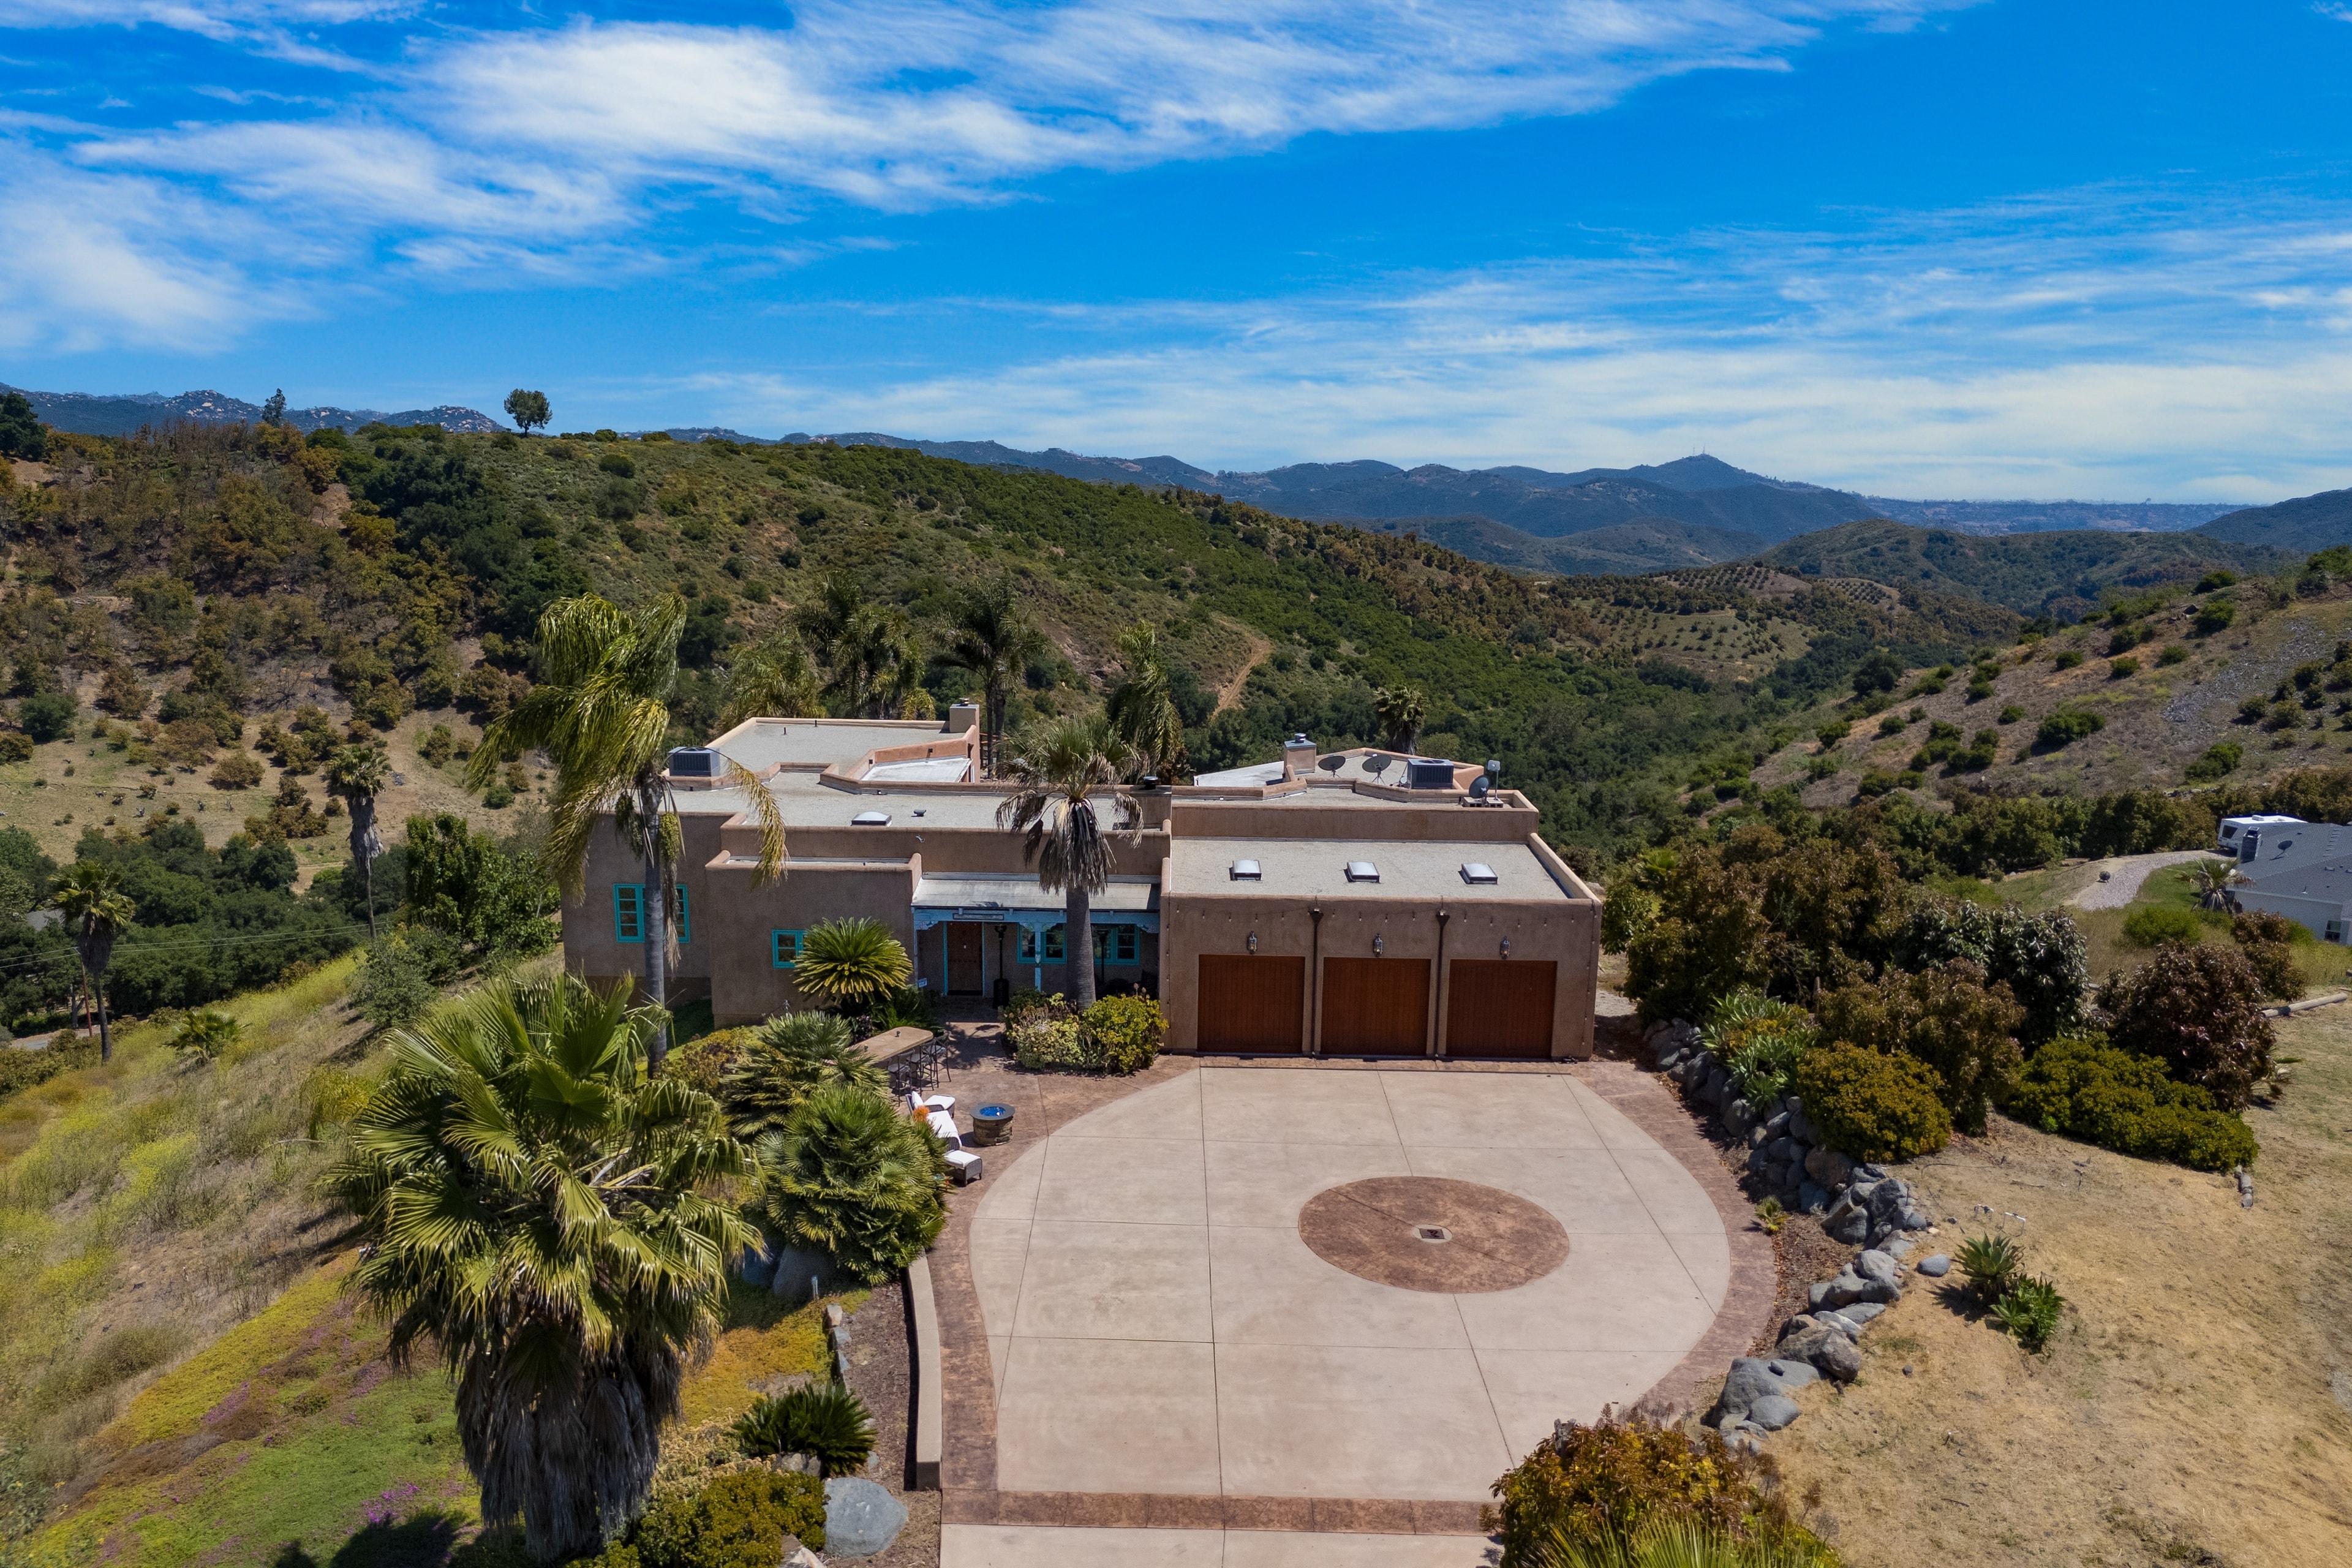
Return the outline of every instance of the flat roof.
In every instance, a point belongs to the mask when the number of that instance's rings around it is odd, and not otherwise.
[[[856,722],[756,718],[710,742],[711,747],[754,773],[778,763],[798,766],[826,765],[854,763],[874,749],[922,743],[926,737],[948,738],[942,725],[931,722],[877,721]]]
[[[1194,895],[1443,900],[1453,901],[1573,900],[1571,896],[1526,843],[1208,838],[1177,838],[1171,844],[1169,886],[1171,892]],[[1379,871],[1379,881],[1349,881],[1346,868],[1357,861],[1371,863]],[[1261,871],[1257,880],[1235,880],[1230,868],[1238,860],[1255,860]],[[1496,874],[1492,883],[1467,881],[1462,868],[1468,863],[1482,864]]]

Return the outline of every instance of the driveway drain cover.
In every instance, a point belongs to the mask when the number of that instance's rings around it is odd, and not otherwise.
[[[1570,1242],[1557,1219],[1533,1204],[1484,1184],[1435,1177],[1388,1177],[1355,1182],[1320,1193],[1305,1205],[1298,1223],[1301,1238],[1319,1258],[1351,1275],[1391,1287],[1440,1293],[1482,1293],[1513,1289],[1550,1274],[1567,1261]]]

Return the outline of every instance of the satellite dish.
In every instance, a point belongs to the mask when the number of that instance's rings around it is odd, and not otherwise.
[[[1365,772],[1377,779],[1396,759],[1385,753],[1375,753],[1366,759],[1363,765]]]
[[[1332,754],[1319,758],[1317,764],[1318,769],[1335,775],[1345,767],[1349,758],[1344,754]]]
[[[1472,781],[1468,793],[1473,801],[1484,801],[1488,795],[1491,789],[1491,783],[1487,776],[1481,774]]]

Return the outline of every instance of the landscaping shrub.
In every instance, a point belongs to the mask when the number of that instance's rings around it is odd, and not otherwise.
[[[2170,1079],[2160,1061],[2110,1047],[2102,1036],[2062,1038],[2046,1045],[2025,1065],[2006,1110],[2020,1121],[2131,1156],[2164,1160],[2199,1170],[2224,1170],[2254,1160],[2259,1145],[2242,1118],[2219,1109],[2208,1090]]]
[[[1165,1018],[1159,1002],[1147,996],[1129,994],[1101,998],[1085,1012],[1079,1020],[1088,1039],[1087,1054],[1091,1064],[1113,1074],[1129,1074],[1149,1068],[1156,1058],[1165,1030]]]
[[[773,1019],[753,1030],[736,1048],[734,1061],[724,1070],[717,1095],[737,1136],[747,1141],[783,1131],[793,1114],[814,1095],[828,1088],[844,1087],[880,1097],[887,1089],[887,1074],[855,1048],[852,1029],[845,1020],[827,1013],[795,1013]]]
[[[788,1537],[818,1551],[824,1546],[824,1489],[817,1478],[759,1468],[725,1474],[696,1491],[669,1493],[656,1498],[628,1536],[625,1547],[640,1568],[775,1568],[786,1553]]]
[[[455,940],[428,926],[402,926],[370,945],[349,991],[352,1008],[360,1016],[382,1027],[405,1027],[421,1020],[438,1000],[441,988],[457,975],[461,955]]]
[[[0,1048],[0,1098],[37,1086],[63,1072],[99,1064],[101,1045],[95,1034],[84,1040],[61,1030],[52,1036],[50,1045],[37,1051],[9,1047]]]
[[[2243,745],[2233,742],[2221,742],[2212,745],[2185,770],[2184,778],[2190,783],[2210,783],[2220,779],[2235,771],[2243,757]]]
[[[671,1048],[654,1076],[678,1080],[725,1103],[724,1080],[753,1042],[754,1031],[747,1026],[708,1032]]]
[[[845,1010],[861,1009],[907,985],[911,974],[911,963],[905,949],[880,921],[867,918],[826,921],[810,928],[803,934],[794,978],[802,992]]]
[[[1828,1038],[1885,1055],[1908,1056],[1933,1068],[1941,1102],[1962,1131],[1980,1134],[1990,1105],[2005,1097],[2023,1057],[2015,1037],[2025,1017],[2004,984],[1985,985],[1983,970],[1961,959],[1916,975],[1891,970],[1879,984],[1858,983],[1828,994],[1819,1008],[1822,1033]]]
[[[793,1113],[782,1131],[767,1133],[755,1147],[765,1177],[752,1210],[785,1245],[820,1249],[844,1272],[868,1284],[878,1284],[901,1269],[935,1239],[945,1222],[945,1148],[929,1128],[900,1114],[891,1103],[870,1090],[841,1084],[820,1089]]]
[[[1951,1131],[1951,1118],[1942,1100],[1943,1086],[1933,1068],[1913,1057],[1884,1054],[1841,1041],[1807,1052],[1797,1064],[1794,1081],[1808,1120],[1821,1133],[1821,1142],[1858,1161],[1901,1161],[1945,1148]]]
[[[794,1389],[780,1396],[760,1398],[731,1429],[738,1445],[747,1456],[806,1455],[815,1459],[825,1477],[854,1474],[864,1467],[875,1447],[877,1433],[864,1402],[847,1389],[828,1384]]]
[[[1959,959],[1983,969],[1989,984],[2005,984],[2026,1016],[2017,1032],[2021,1043],[2029,1048],[2075,1026],[2081,1020],[2084,994],[2089,984],[2085,940],[2073,921],[2061,911],[2031,912],[2007,905],[1990,906],[1932,893],[1916,898],[1891,948],[1898,964],[1917,973]]]
[[[1031,986],[1024,986],[1012,991],[1005,1004],[999,1010],[999,1019],[1008,1032],[1038,1012],[1063,1003],[1063,998],[1059,993],[1049,994]]]
[[[206,1062],[215,1060],[237,1043],[241,1034],[239,1022],[228,1014],[212,1009],[203,1009],[186,1016],[180,1021],[170,1040],[171,1046],[185,1057]]]
[[[1078,1070],[1087,1066],[1085,1033],[1076,1013],[1056,995],[1045,1005],[1031,1008],[1018,1023],[1007,1027],[1007,1036],[1020,1066],[1040,1070]]]
[[[1819,1035],[1809,1014],[1789,1004],[1766,997],[1752,989],[1741,989],[1717,1000],[1701,1032],[1702,1042],[1727,1068],[1741,1096],[1754,1104],[1785,1096],[1797,1058],[1818,1041]]]
[[[2062,709],[2046,716],[2037,729],[2033,749],[2040,752],[2058,750],[2096,732],[2104,728],[2105,721],[2101,715],[2079,710]]]
[[[1989,1307],[2001,1300],[2022,1272],[2023,1253],[2013,1238],[1998,1233],[1969,1238],[1958,1249],[1956,1263],[1981,1302]]]
[[[2239,952],[2210,945],[2186,946],[2166,943],[2137,972],[2111,976],[2099,993],[2098,1005],[2110,1016],[2109,1039],[2122,1049],[2162,1062],[2173,1079],[2206,1089],[2219,1106],[2232,1112],[2243,1108],[2254,1084],[2269,1077],[2274,1035],[2263,1010],[2263,984],[2253,966]]]
[[[1696,1439],[1639,1416],[1585,1425],[1566,1423],[1496,1482],[1503,1568],[1538,1568],[1562,1550],[1604,1548],[1638,1539],[1643,1531],[1686,1525],[1735,1541],[1791,1551],[1801,1563],[1832,1566],[1838,1560],[1811,1532],[1790,1518],[1784,1500],[1767,1488],[1772,1473],[1759,1458],[1733,1452],[1713,1430]]]
[[[873,1004],[870,1020],[874,1031],[877,1033],[899,1027],[916,1027],[936,1031],[940,1026],[937,1001],[932,992],[921,986],[905,986],[877,998]]]
[[[2014,1282],[1993,1308],[1993,1317],[2031,1354],[2045,1351],[2062,1319],[2065,1300],[2049,1279],[2030,1276]]]
[[[2145,906],[2133,910],[2125,919],[2122,934],[2126,942],[2142,948],[2153,948],[2166,942],[2195,944],[2202,941],[2203,926],[2194,912],[2173,906]]]
[[[2299,998],[2306,988],[2294,950],[2295,943],[2312,940],[2306,927],[2273,911],[2242,911],[2231,920],[2231,937],[2255,972],[2265,996],[2283,1002]]]

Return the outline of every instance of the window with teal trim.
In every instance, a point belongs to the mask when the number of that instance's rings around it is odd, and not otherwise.
[[[615,884],[614,888],[614,902],[616,942],[624,943],[641,943],[645,939],[643,886],[631,884]]]
[[[797,930],[773,930],[772,933],[772,961],[774,968],[790,969],[796,967],[803,931]]]
[[[682,945],[689,941],[690,926],[689,905],[688,889],[682,885],[675,889],[677,901],[676,913],[676,942]]]
[[[1138,963],[1137,928],[1131,924],[1096,926],[1094,932],[1095,957],[1097,963],[1131,964]]]
[[[1042,962],[1059,963],[1065,960],[1065,926],[1056,925],[1045,931],[1044,955]],[[1041,962],[1039,955],[1038,933],[1032,928],[1024,927],[1020,938],[1018,962],[1032,964]]]

